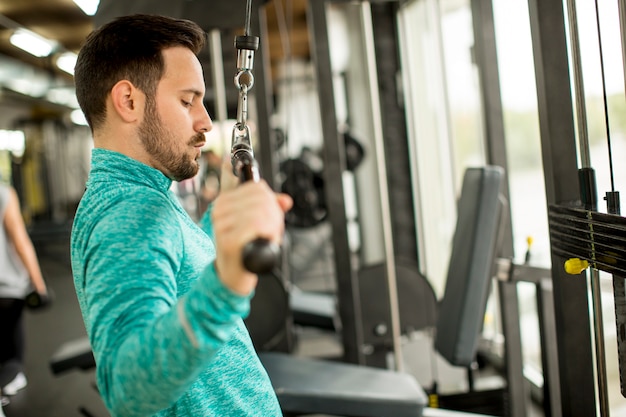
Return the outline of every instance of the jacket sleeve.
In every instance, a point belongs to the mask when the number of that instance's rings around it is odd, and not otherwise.
[[[185,247],[180,225],[172,220],[174,207],[161,195],[147,196],[134,197],[121,202],[99,220],[86,244],[84,255],[85,287],[88,331],[97,364],[97,377],[100,393],[105,403],[114,416],[149,416],[173,404],[194,381],[236,329],[238,320],[249,312],[249,298],[236,295],[222,285],[209,258],[207,266],[184,297],[177,299],[176,277],[180,272]]]

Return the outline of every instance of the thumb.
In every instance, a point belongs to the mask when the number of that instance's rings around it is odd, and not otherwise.
[[[292,208],[293,204],[293,199],[288,194],[282,193],[277,193],[276,195],[277,201],[279,205],[283,212],[287,212],[288,211]]]

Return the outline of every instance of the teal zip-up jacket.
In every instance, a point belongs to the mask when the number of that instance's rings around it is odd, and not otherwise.
[[[97,365],[97,384],[104,402],[113,417],[157,416],[230,417],[256,416],[260,417],[281,416],[280,408],[268,377],[255,352],[243,320],[250,308],[250,298],[235,294],[221,283],[214,269],[215,248],[209,235],[193,222],[170,190],[171,181],[159,171],[119,153],[95,148],[92,153],[92,165],[86,189],[75,216],[71,240],[71,257],[76,292]],[[206,214],[202,224],[209,225]]]

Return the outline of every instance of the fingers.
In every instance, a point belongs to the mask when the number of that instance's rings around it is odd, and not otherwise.
[[[243,267],[241,255],[245,245],[258,238],[265,238],[277,244],[281,243],[284,231],[284,212],[291,207],[291,198],[285,195],[275,194],[265,182],[246,182],[227,192],[222,192],[215,201],[212,213],[213,228],[215,233],[217,258],[216,263],[221,280],[231,289],[243,294],[249,293],[254,287],[256,283],[256,275],[248,273]]]
[[[288,199],[281,204],[276,196],[265,182],[256,183],[247,182],[228,192],[223,193],[216,201],[212,212],[215,232],[226,232],[233,233],[238,232],[238,236],[231,236],[237,240],[250,240],[249,238],[263,237],[274,241],[282,236],[284,224],[283,210],[282,205],[289,206]]]

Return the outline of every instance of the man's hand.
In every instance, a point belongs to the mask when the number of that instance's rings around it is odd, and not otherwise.
[[[219,196],[215,201],[212,213],[212,221],[215,234],[217,257],[215,263],[219,276],[223,283],[234,292],[244,295],[248,294],[255,288],[257,281],[257,275],[247,271],[242,264],[242,255],[243,247],[248,243],[258,238],[264,238],[279,245],[282,241],[284,230],[284,213],[292,207],[292,200],[287,194],[275,194],[265,181],[256,182],[246,182],[239,185],[239,181],[232,173],[229,160],[222,165],[222,188]]]

